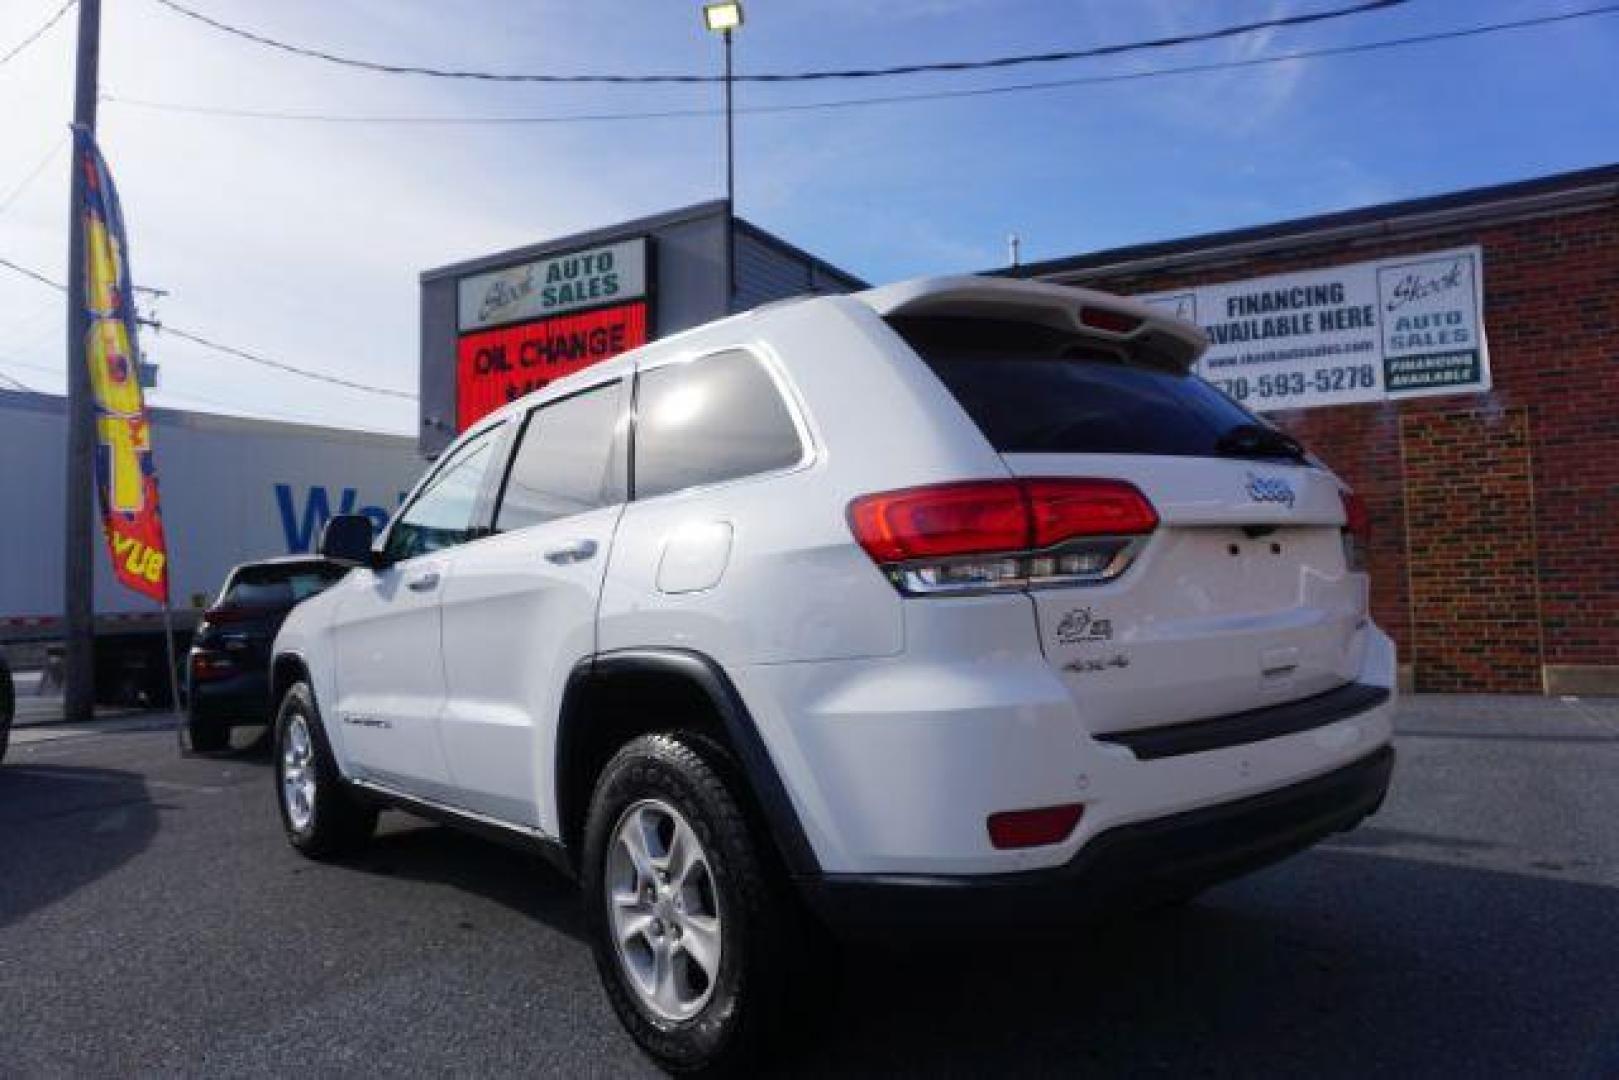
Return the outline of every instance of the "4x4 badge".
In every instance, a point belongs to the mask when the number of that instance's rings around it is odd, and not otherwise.
[[[1064,666],[1064,670],[1077,674],[1084,674],[1101,672],[1110,667],[1115,668],[1124,668],[1130,666],[1130,659],[1122,653],[1106,659],[1098,658],[1082,658],[1069,662]]]
[[[1294,506],[1296,495],[1290,483],[1281,477],[1260,476],[1250,472],[1247,476],[1246,490],[1249,495],[1255,502],[1269,502],[1285,504],[1290,509]]]

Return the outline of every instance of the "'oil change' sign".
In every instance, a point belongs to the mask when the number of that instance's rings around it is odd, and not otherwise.
[[[467,277],[458,281],[458,325],[462,333],[643,298],[647,292],[647,239],[637,238],[608,245],[547,257],[517,266]]]
[[[1482,252],[1477,246],[1193,288],[1138,297],[1203,326],[1212,344],[1199,363],[1198,372],[1246,406],[1260,410],[1318,407],[1423,395],[1488,391],[1490,374],[1482,317]]]

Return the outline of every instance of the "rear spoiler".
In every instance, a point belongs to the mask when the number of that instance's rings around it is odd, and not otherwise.
[[[1088,289],[1040,282],[969,276],[957,276],[906,281],[853,294],[883,318],[918,315],[1007,319],[1038,324],[1124,345],[1138,361],[1182,372],[1188,370],[1210,343],[1201,328],[1142,302]]]

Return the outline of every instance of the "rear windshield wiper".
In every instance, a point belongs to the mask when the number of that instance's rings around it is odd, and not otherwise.
[[[1306,461],[1306,452],[1301,444],[1289,435],[1277,429],[1254,423],[1243,423],[1231,427],[1219,436],[1215,444],[1216,452],[1223,455],[1241,457],[1264,457],[1283,456]]]

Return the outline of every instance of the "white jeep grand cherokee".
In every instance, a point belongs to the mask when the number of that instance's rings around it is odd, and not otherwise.
[[[601,978],[628,1031],[666,1068],[686,1072],[738,1065],[790,1015],[818,929],[1069,918],[1122,904],[1170,902],[1353,825],[1378,807],[1390,778],[1395,651],[1368,618],[1360,502],[1294,442],[1187,372],[1207,342],[1198,329],[1138,303],[1084,290],[1004,280],[952,277],[772,305],[669,338],[560,380],[477,423],[437,461],[375,543],[365,517],[334,517],[322,553],[356,567],[342,582],[293,611],[275,644],[276,762],[281,811],[291,843],[313,857],[347,850],[371,835],[379,807],[396,806],[537,847],[582,882]]]

